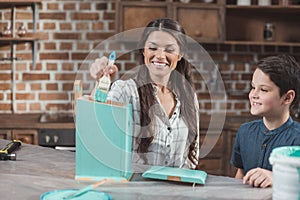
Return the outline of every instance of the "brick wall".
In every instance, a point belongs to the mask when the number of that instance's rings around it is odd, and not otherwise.
[[[16,57],[22,59],[16,61],[13,68],[10,61],[0,61],[0,109],[0,113],[19,113],[72,112],[73,88],[74,79],[83,79],[85,91],[90,91],[92,87],[88,73],[88,61],[94,59],[95,55],[91,55],[93,49],[100,43],[116,33],[115,22],[115,1],[69,0],[60,1],[56,0],[43,0],[39,8],[38,32],[42,32],[42,39],[38,43],[37,68],[32,68],[31,51],[31,43],[20,43],[15,46]],[[249,109],[247,95],[252,72],[256,61],[263,57],[280,53],[290,53],[300,60],[300,47],[283,46],[236,45],[214,44],[202,44],[209,53],[219,68],[226,90],[226,95],[221,95],[217,98],[221,101],[211,102],[211,97],[202,78],[195,74],[196,86],[200,103],[201,112],[206,114],[226,108],[228,115],[247,114]],[[24,7],[17,10],[17,26],[23,24],[28,30],[32,30],[32,16],[30,8]],[[117,62],[121,75],[134,66],[135,55],[123,54]],[[0,27],[2,28],[9,23],[10,15],[9,10],[1,10],[0,17]],[[0,58],[10,57],[10,46],[6,44],[0,44]]]

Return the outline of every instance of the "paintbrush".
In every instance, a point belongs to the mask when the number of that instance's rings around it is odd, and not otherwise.
[[[103,184],[108,181],[106,180],[108,179],[104,179],[100,181],[93,184],[87,186],[65,197],[63,197],[64,200],[71,199],[79,196],[82,195],[87,192],[94,189]]]
[[[116,58],[116,52],[114,51],[109,55],[109,59],[108,64],[104,70],[104,75],[99,79],[95,95],[95,100],[101,102],[105,102],[107,97],[107,94],[109,90],[111,84],[111,80],[109,74],[105,73],[107,69],[107,68],[111,67],[114,63]]]

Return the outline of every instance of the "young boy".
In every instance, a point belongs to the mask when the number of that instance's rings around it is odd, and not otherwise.
[[[286,55],[268,57],[259,61],[256,69],[253,74],[249,96],[252,115],[261,116],[262,119],[257,120],[243,124],[239,129],[233,149],[231,164],[237,168],[236,178],[243,179],[243,184],[248,184],[254,187],[261,187],[263,188],[272,186],[272,167],[269,161],[270,153],[274,148],[282,146],[296,146],[300,145],[300,124],[292,120],[290,113],[298,110],[300,95],[300,67],[293,57]]]

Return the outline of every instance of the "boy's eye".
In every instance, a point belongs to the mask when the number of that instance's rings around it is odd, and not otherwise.
[[[261,91],[264,92],[268,92],[268,90],[261,88]]]

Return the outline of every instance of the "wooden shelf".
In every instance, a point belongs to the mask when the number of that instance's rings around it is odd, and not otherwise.
[[[300,46],[300,43],[284,42],[268,41],[240,41],[228,40],[223,42],[225,43],[223,44],[240,45],[256,45],[273,46]]]
[[[229,43],[233,44],[236,43],[240,44],[267,45],[292,46],[300,46],[300,30],[299,26],[300,10],[300,6],[296,5],[282,6],[277,5],[267,6],[260,6],[254,5],[248,6],[226,5],[226,11],[225,18],[226,32],[225,43]],[[274,40],[272,41],[264,41],[263,35],[264,27],[266,23],[272,23],[274,26],[274,32],[273,30]]]
[[[207,3],[192,1],[189,3],[183,3],[178,0],[144,1],[119,0],[117,6],[118,10],[118,14],[116,26],[119,32],[145,26],[150,21],[155,18],[168,17],[179,21],[183,26],[188,36],[201,43],[229,44],[236,45],[253,45],[276,46],[300,46],[300,30],[299,26],[300,10],[300,5],[290,5],[286,6],[280,5],[261,6],[257,5],[243,6],[236,5],[234,0],[220,1],[215,1],[212,3]],[[263,37],[264,25],[268,22],[274,23],[275,29],[275,36],[273,41],[265,41]],[[193,21],[191,24],[191,18]]]
[[[41,38],[35,37],[22,37],[18,38],[6,37],[0,37],[0,41],[9,42],[27,42],[36,41],[40,39]]]
[[[33,3],[41,3],[41,0],[0,0],[0,4],[15,4],[13,5],[18,4],[27,5]]]
[[[0,37],[0,43],[5,44],[10,44],[11,52],[12,57],[15,58],[15,44],[22,43],[31,42],[32,44],[32,65],[34,70],[36,66],[36,60],[37,42],[40,38],[39,36],[40,34],[36,32],[37,27],[38,13],[39,5],[41,2],[41,0],[0,0],[0,3],[1,9],[5,9],[9,8],[11,11],[11,16],[10,23],[7,24],[9,24],[11,28],[12,36],[18,35],[16,33],[16,11],[18,7],[26,6],[28,7],[30,6],[32,10],[32,17],[33,27],[31,32],[26,33],[26,37]],[[15,69],[15,65],[13,61],[19,59],[10,59],[12,62],[12,71],[16,70]],[[14,79],[13,82],[15,81]]]

